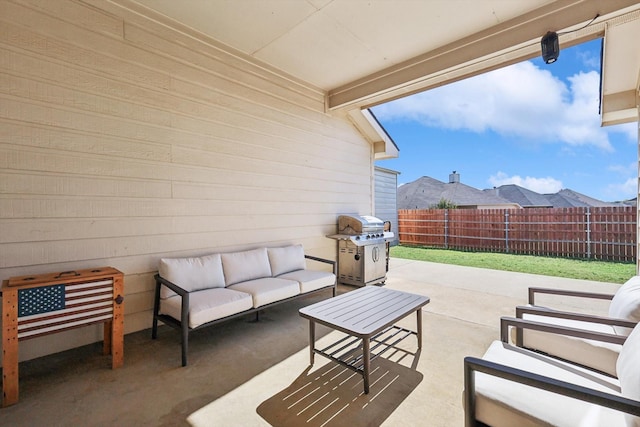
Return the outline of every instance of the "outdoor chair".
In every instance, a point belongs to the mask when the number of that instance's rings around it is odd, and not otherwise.
[[[598,333],[512,318],[501,318],[501,340],[493,342],[482,358],[468,357],[464,359],[464,384],[465,426],[489,426],[496,427],[517,426],[522,427],[546,425],[573,427],[581,426],[640,427],[640,326],[635,327],[629,337]],[[619,356],[616,362],[618,374],[615,378],[577,365],[509,344],[509,326],[572,336],[623,343]]]
[[[602,333],[627,336],[640,320],[640,276],[634,276],[621,286],[615,294],[609,294],[542,288],[529,288],[529,305],[516,307],[516,318]],[[621,345],[564,335],[542,333],[538,331],[516,328],[514,341],[520,346],[535,350],[598,370],[613,376],[616,376],[615,363],[621,349]],[[550,294],[571,297],[611,300],[608,309],[608,316],[602,316],[556,310],[548,307],[537,306],[535,299],[536,294]]]

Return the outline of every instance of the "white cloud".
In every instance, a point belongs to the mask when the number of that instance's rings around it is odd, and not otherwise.
[[[608,132],[613,132],[620,133],[626,136],[629,141],[635,144],[638,140],[638,124],[634,122],[632,123],[628,123],[616,125],[608,127]]]
[[[608,170],[618,173],[622,175],[632,175],[637,176],[637,162],[633,162],[629,163],[626,165],[616,164],[608,166]]]
[[[577,57],[586,67],[594,69],[600,69],[600,56],[594,55],[592,51],[577,51]]]
[[[471,78],[407,97],[376,107],[375,114],[383,120],[410,120],[420,122],[428,126],[456,130],[463,129],[480,133],[490,130],[503,135],[510,135],[539,142],[560,142],[572,145],[592,145],[611,151],[607,130],[600,127],[600,119],[598,111],[599,93],[599,75],[596,71],[582,72],[570,77],[568,86],[548,71],[537,67],[531,62],[523,62]]]
[[[623,182],[618,184],[611,184],[607,186],[607,195],[609,196],[609,200],[613,201],[617,201],[629,199],[633,198],[637,196],[638,186],[638,178],[634,177],[630,178]]]
[[[543,194],[551,193],[555,193],[559,191],[563,188],[562,182],[550,177],[540,178],[530,177],[528,176],[524,178],[520,177],[519,175],[509,176],[505,173],[500,171],[496,175],[492,175],[489,179],[490,185],[497,187],[503,185],[514,184],[528,189],[535,192]]]
[[[608,166],[608,170],[619,174],[623,182],[610,184],[606,188],[605,192],[607,200],[616,201],[630,199],[636,197],[638,193],[638,169],[637,162],[634,161],[627,164],[616,164]]]

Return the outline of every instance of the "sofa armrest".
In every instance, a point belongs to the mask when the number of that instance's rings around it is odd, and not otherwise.
[[[163,278],[159,274],[155,274],[156,286],[156,300],[154,303],[154,317],[157,317],[159,313],[160,299],[160,286],[166,286],[178,295],[181,299],[181,318],[180,320],[182,328],[188,328],[189,300],[189,291],[186,290],[168,280]]]
[[[522,319],[524,314],[530,314],[534,315],[580,321],[586,322],[603,324],[623,327],[627,327],[632,329],[636,326],[637,322],[630,321],[623,319],[587,314],[555,310],[542,307],[532,306],[516,306],[516,318]]]
[[[627,336],[618,335],[592,331],[576,328],[574,328],[527,320],[508,317],[501,317],[500,322],[500,333],[501,341],[505,343],[509,343],[509,326],[518,328],[518,330],[529,329],[543,332],[552,333],[575,337],[579,338],[588,339],[622,345],[626,341]]]
[[[640,416],[640,402],[620,396],[613,395],[574,384],[547,377],[500,364],[473,357],[464,357],[464,378],[465,426],[470,427],[478,425],[475,418],[475,372],[479,372],[530,386],[558,394],[563,395],[637,416]]]
[[[162,278],[158,273],[154,276],[155,278],[157,287],[156,292],[156,300],[154,304],[154,317],[158,316],[159,312],[160,286],[166,286],[178,295],[181,299],[181,318],[180,320],[183,331],[183,337],[184,337],[186,328],[188,328],[189,302],[189,292],[169,280]],[[183,366],[186,365],[183,357]]]
[[[336,274],[336,261],[331,260],[305,254],[305,258],[308,259],[315,261],[326,263],[332,265],[333,274]]]
[[[528,288],[528,303],[535,306],[535,294],[549,294],[574,297],[597,299],[612,300],[614,296],[613,294],[608,294],[589,292],[568,290],[564,289],[543,288],[533,287]]]
[[[182,297],[183,296],[188,295],[189,292],[181,287],[170,281],[166,279],[165,279],[158,274],[157,273],[154,277],[156,281],[158,288],[163,285],[164,286],[168,287],[170,289],[174,292]]]

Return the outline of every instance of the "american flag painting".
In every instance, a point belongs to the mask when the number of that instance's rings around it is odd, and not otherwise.
[[[18,290],[18,339],[30,338],[91,323],[102,322],[113,317],[113,279],[81,283],[52,285]]]

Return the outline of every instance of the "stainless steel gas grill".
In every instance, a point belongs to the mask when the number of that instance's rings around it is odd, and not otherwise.
[[[372,216],[339,215],[338,220],[338,233],[327,237],[338,240],[338,282],[349,285],[362,286],[384,283],[386,279],[387,263],[386,243],[394,238],[393,232],[384,230],[384,221]]]

